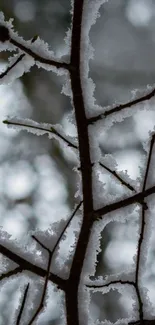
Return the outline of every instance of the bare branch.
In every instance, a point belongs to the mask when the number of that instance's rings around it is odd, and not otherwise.
[[[65,142],[70,147],[75,148],[73,149],[78,149],[78,147],[60,134],[53,126],[51,127],[50,128],[50,129],[42,127],[29,124],[26,124],[18,122],[12,122],[8,120],[4,120],[3,123],[9,125],[13,125],[17,126],[22,127],[33,129],[39,130],[54,134],[59,138]]]
[[[106,111],[103,113],[88,119],[88,124],[90,124],[94,123],[103,118],[107,116],[120,111],[126,108],[128,108],[140,103],[141,103],[150,99],[154,96],[155,96],[155,88],[152,90],[147,94],[141,97],[130,101],[124,104],[120,104],[111,109]]]
[[[104,168],[108,171],[115,177],[124,185],[129,189],[132,191],[136,192],[134,188],[129,184],[122,179],[116,172],[115,170],[112,170],[108,167],[103,164],[104,163],[99,162],[99,165]]]
[[[19,316],[18,314],[16,325],[19,325],[20,323],[21,318],[22,314],[25,304],[28,292],[29,287],[29,283],[28,283],[25,289],[25,290],[24,294],[23,299],[19,313]]]

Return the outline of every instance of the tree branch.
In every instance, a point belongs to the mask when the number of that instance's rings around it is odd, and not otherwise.
[[[29,282],[27,286],[26,286],[24,294],[23,299],[19,313],[19,316],[18,314],[16,325],[19,325],[20,323],[21,318],[22,314],[25,304],[28,292],[29,286]]]
[[[95,284],[89,285],[85,285],[89,288],[94,288],[92,289],[101,288],[107,287],[114,284],[126,284],[131,285],[135,287],[135,283],[132,281],[125,280],[127,281],[119,280],[116,280],[112,281],[108,282],[110,283],[97,285]]]
[[[43,308],[44,306],[44,302],[47,289],[48,282],[50,273],[50,269],[52,257],[52,252],[47,248],[34,236],[32,236],[42,247],[48,251],[49,255],[47,270],[45,280],[43,291],[40,303],[35,313],[32,317],[28,324],[29,325],[31,325],[35,319],[36,319],[40,312]]]
[[[116,178],[124,185],[129,189],[132,191],[136,192],[134,188],[129,184],[122,179],[116,172],[115,170],[112,170],[108,167],[103,164],[104,163],[99,162],[99,165],[104,168],[108,171]]]
[[[96,122],[107,116],[120,111],[126,108],[128,108],[140,103],[141,103],[150,99],[155,96],[155,88],[152,90],[147,94],[136,99],[130,101],[124,104],[120,104],[111,109],[104,112],[96,116],[92,117],[88,119],[88,123],[91,124]]]
[[[88,131],[88,124],[85,109],[83,97],[83,91],[82,91],[80,70],[81,66],[81,43],[82,33],[81,35],[82,17],[84,0],[74,0],[73,11],[72,29],[71,44],[71,66],[75,67],[75,70],[70,70],[71,87],[72,89],[73,105],[75,110],[75,114],[77,129],[79,145],[79,156],[80,162],[82,183],[83,207],[83,220],[80,231],[70,272],[69,278],[67,282],[66,295],[66,303],[67,321],[67,325],[79,325],[79,306],[78,291],[80,280],[82,270],[87,247],[89,240],[93,223],[93,207],[92,184],[92,166],[90,156],[90,151]]]
[[[78,149],[78,147],[63,136],[52,126],[50,126],[50,129],[43,127],[39,126],[39,122],[38,125],[37,127],[37,125],[35,126],[36,125],[27,124],[20,122],[15,121],[17,122],[15,122],[7,120],[4,120],[3,123],[9,125],[23,127],[33,129],[44,131],[48,133],[51,133],[55,135],[62,140],[70,147],[75,148],[73,149]]]
[[[9,73],[20,61],[24,58],[26,54],[21,54],[14,63],[3,72],[0,74],[0,79],[1,79]],[[33,37],[31,41],[32,44],[36,39],[36,37]]]
[[[145,214],[146,210],[145,207],[145,203],[146,202],[142,203],[142,209],[141,224],[141,228],[138,242],[137,255],[136,269],[135,278],[135,285],[137,296],[139,303],[139,314],[140,322],[144,321],[143,320],[144,315],[143,308],[143,303],[140,292],[139,283],[139,274],[140,264],[141,254],[142,244],[144,239],[145,223]],[[147,164],[145,174],[143,183],[142,192],[144,192],[145,191],[148,174],[152,155],[155,138],[155,135],[153,135],[151,140],[150,147]]]
[[[35,265],[21,257],[7,248],[1,244],[0,245],[0,253],[2,254],[13,261],[14,262],[19,265],[22,270],[27,270],[39,276],[44,277],[46,276],[46,270],[45,270],[40,267]],[[49,279],[50,280],[57,285],[60,289],[64,290],[66,282],[67,281],[60,278],[60,277],[50,272]]]
[[[94,211],[95,215],[95,219],[96,219],[100,216],[104,215],[107,213],[109,213],[121,208],[125,207],[131,204],[138,203],[142,204],[145,197],[146,197],[150,195],[155,193],[155,186],[152,187],[146,190],[136,194],[123,200],[121,200],[117,202],[107,205],[101,208]],[[147,208],[146,204],[145,206],[145,210]]]
[[[63,68],[69,70],[73,69],[73,68],[70,64],[63,62],[58,62],[54,60],[48,59],[41,56],[34,52],[33,51],[22,44],[21,44],[15,40],[11,38],[9,39],[11,40],[9,40],[11,44],[12,44],[16,47],[23,51],[27,54],[34,58],[35,60],[36,61],[53,66],[54,66],[59,69],[59,68]]]
[[[18,63],[22,60],[25,55],[26,54],[21,54],[23,55],[20,55],[16,61],[9,67],[3,72],[0,74],[0,79],[1,79],[9,73]]]

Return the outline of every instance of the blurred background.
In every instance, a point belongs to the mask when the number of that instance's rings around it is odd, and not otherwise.
[[[42,230],[47,229],[53,222],[69,216],[76,202],[75,196],[76,188],[76,175],[73,170],[76,165],[76,159],[69,151],[63,150],[55,140],[49,140],[47,136],[38,137],[26,132],[18,132],[7,128],[2,122],[8,115],[30,118],[38,122],[53,123],[60,123],[63,127],[67,134],[75,136],[76,132],[75,128],[69,121],[67,117],[71,110],[70,98],[61,93],[64,78],[33,66],[32,71],[10,85],[0,85],[0,209],[0,225],[14,238],[21,240],[29,231],[38,228]],[[155,0],[110,0],[100,8],[100,16],[92,27],[90,33],[90,39],[94,49],[94,60],[90,61],[90,76],[96,85],[95,94],[96,103],[102,106],[110,105],[116,102],[122,103],[132,99],[131,91],[137,89],[145,89],[148,84],[152,86],[155,82]],[[6,19],[14,18],[14,27],[23,38],[30,39],[37,35],[42,39],[49,43],[50,48],[57,54],[61,53],[66,46],[64,40],[71,21],[69,0],[0,0],[0,10],[4,12]],[[149,131],[154,129],[155,114],[154,107],[154,99],[151,99],[143,111],[135,112],[134,116],[126,119],[120,123],[115,123],[109,131],[101,135],[100,146],[103,154],[113,154],[118,164],[118,171],[127,170],[130,176],[134,181],[140,174],[141,160],[145,153],[141,142],[148,139]],[[102,251],[98,256],[96,275],[104,275],[114,274],[129,269],[133,263],[133,257],[136,252],[137,234],[136,222],[133,217],[132,220],[125,223],[111,222],[105,228],[102,234],[101,245]],[[133,296],[131,291],[124,289],[123,294],[116,290],[110,290],[107,294],[95,293],[92,297],[91,308],[93,320],[107,320],[114,322],[123,317],[126,318],[132,311]],[[8,307],[12,315],[13,314],[20,295],[17,291],[18,284],[16,279],[11,280],[2,286],[0,300],[0,325],[8,324]],[[154,237],[150,241],[147,263],[148,268],[144,276],[144,280],[151,302],[155,305],[155,265],[154,260],[155,254]],[[55,295],[53,299],[49,299],[50,313],[38,320],[38,324],[51,325],[60,324],[59,310],[56,306],[58,302]],[[0,72],[7,66],[7,60],[10,53],[2,52],[0,56]],[[104,174],[106,182],[111,182],[108,177]],[[111,188],[109,183],[109,189],[113,192],[115,185]],[[151,111],[146,111],[147,107],[151,107]]]

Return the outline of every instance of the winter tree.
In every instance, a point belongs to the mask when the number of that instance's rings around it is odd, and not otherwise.
[[[127,170],[118,170],[116,157],[106,147],[106,136],[111,137],[115,124],[118,128],[122,123],[126,123],[125,132],[129,119],[134,119],[136,114],[147,112],[146,116],[153,107],[153,98],[155,94],[154,86],[147,86],[142,90],[133,90],[128,101],[121,103],[114,103],[107,106],[98,104],[95,97],[95,86],[89,74],[90,70],[90,63],[94,56],[94,51],[90,41],[90,33],[99,16],[102,7],[106,8],[107,0],[73,0],[71,6],[71,12],[72,22],[65,39],[65,50],[57,56],[47,43],[38,36],[34,36],[28,41],[21,37],[14,27],[13,20],[6,20],[3,13],[0,14],[0,50],[14,53],[10,55],[7,67],[1,74],[1,84],[11,84],[35,67],[46,70],[50,74],[55,74],[63,79],[62,93],[70,99],[72,109],[67,118],[75,131],[73,135],[69,134],[61,124],[51,124],[50,117],[48,123],[35,121],[28,117],[12,116],[7,116],[3,123],[17,132],[26,131],[40,137],[46,134],[53,141],[58,141],[60,150],[65,154],[74,156],[74,167],[71,171],[75,180],[74,208],[68,216],[55,216],[55,220],[51,220],[50,227],[44,230],[38,228],[29,230],[26,237],[16,240],[5,229],[1,228],[0,248],[1,252],[1,273],[0,278],[2,287],[11,286],[12,281],[16,282],[16,297],[13,310],[8,316],[8,324],[54,324],[53,310],[57,308],[57,323],[70,325],[103,324],[155,324],[154,308],[146,285],[145,270],[148,266],[148,257],[150,253],[150,247],[154,242],[154,207],[153,200],[155,191],[154,168],[154,143],[155,139],[154,124],[149,128],[146,139],[141,139],[143,155],[139,162],[139,172],[135,179],[130,176]],[[114,272],[104,270],[102,275],[99,271],[100,258],[104,250],[104,233],[108,227],[115,237],[124,231],[124,238],[131,236],[135,251],[132,257],[132,262],[126,267],[121,268]],[[98,309],[104,309],[110,295],[113,302],[112,318],[106,319],[106,315]],[[51,99],[51,112],[55,108]],[[115,253],[117,260],[119,253]],[[130,254],[128,249],[125,254]]]

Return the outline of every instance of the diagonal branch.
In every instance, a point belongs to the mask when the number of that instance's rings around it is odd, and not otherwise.
[[[146,187],[146,183],[148,175],[150,165],[152,153],[155,139],[155,134],[153,134],[151,141],[149,153],[147,164],[145,175],[143,185],[143,187],[142,191],[144,191]]]
[[[49,129],[45,127],[39,125],[42,125],[36,122],[35,121],[36,125],[28,124],[28,121],[26,124],[21,122],[16,121],[14,122],[10,120],[4,120],[3,123],[9,125],[22,127],[29,131],[29,129],[36,130],[45,131],[43,132],[51,133],[55,135],[66,143],[67,143],[68,146],[74,148],[74,149],[78,149],[78,147],[74,144],[71,142],[57,131],[53,126],[49,126]],[[33,121],[32,121],[33,123],[35,122]]]
[[[107,205],[101,208],[94,211],[95,215],[95,219],[100,218],[100,216],[104,215],[107,213],[113,212],[114,211],[120,208],[121,208],[125,207],[131,204],[138,203],[142,204],[144,200],[144,198],[150,195],[155,193],[155,186],[152,187],[146,190],[136,194],[123,200],[121,200],[117,202]],[[147,209],[147,207],[145,204],[145,209]]]
[[[129,189],[132,191],[136,192],[134,188],[129,184],[122,179],[116,172],[115,170],[111,170],[110,168],[103,164],[104,163],[99,162],[99,165],[104,168],[108,171],[116,178],[124,185]]]
[[[42,247],[48,251],[49,255],[47,270],[45,280],[44,286],[41,299],[40,303],[35,313],[32,317],[28,324],[29,325],[31,325],[35,319],[36,319],[40,312],[43,308],[44,306],[44,302],[47,289],[48,282],[50,273],[50,269],[52,257],[52,251],[51,251],[47,248],[34,236],[33,237]]]
[[[26,53],[25,55],[24,53],[20,55],[14,63],[10,66],[3,72],[0,74],[0,79],[1,79],[9,73],[20,61],[23,61],[21,60],[25,57]],[[34,36],[31,41],[32,44],[36,39],[36,36]]]
[[[76,207],[68,220],[63,230],[57,240],[53,248],[52,253],[52,257],[57,247],[63,236],[63,235],[68,227],[69,225],[76,213],[79,209],[83,202],[84,201],[80,201],[80,202]]]
[[[28,292],[29,286],[29,282],[27,286],[26,286],[24,294],[23,299],[19,313],[19,316],[18,314],[16,325],[19,325],[20,323],[21,318],[22,314],[25,304]]]
[[[49,254],[49,258],[48,263],[46,275],[43,292],[42,295],[40,303],[34,315],[31,319],[28,325],[31,325],[33,322],[37,317],[44,306],[44,301],[47,289],[48,282],[50,273],[50,268],[53,255],[60,241],[61,240],[64,233],[69,225],[71,221],[82,204],[82,200],[76,207],[71,215],[64,228],[57,240],[55,244],[53,249],[51,250],[46,247],[43,243],[41,243],[39,239],[37,239],[33,234],[32,237],[35,241],[36,240],[37,243],[40,244],[43,249],[47,250]]]
[[[2,254],[13,261],[14,262],[19,265],[22,270],[27,270],[39,276],[44,277],[46,276],[46,270],[45,270],[40,267],[33,264],[22,257],[21,257],[7,248],[1,244],[0,245],[0,253]],[[56,284],[60,289],[64,290],[66,282],[64,279],[62,279],[58,276],[52,273],[50,273],[49,278],[49,280]]]
[[[140,320],[142,323],[144,315],[143,308],[143,304],[140,292],[139,285],[139,275],[140,265],[141,255],[142,245],[144,237],[145,225],[145,206],[146,202],[142,203],[142,209],[141,224],[141,228],[138,242],[137,255],[136,269],[135,278],[135,286],[138,300],[139,304],[139,314]],[[155,139],[155,135],[153,135],[151,141],[150,147],[147,164],[145,174],[143,183],[142,192],[144,192],[145,191],[148,174],[151,160],[153,149]]]
[[[44,287],[40,303],[34,315],[31,319],[28,325],[31,325],[33,322],[37,317],[44,306],[44,301],[47,289],[48,282],[50,273],[50,268],[53,255],[60,241],[61,240],[64,233],[69,225],[71,221],[82,204],[82,200],[76,207],[71,215],[64,228],[57,240],[55,244],[53,249],[51,250],[47,248],[44,244],[39,241],[41,240],[37,239],[33,234],[32,237],[35,241],[36,240],[37,243],[40,244],[43,249],[47,250],[49,254],[49,258],[48,263],[46,276],[45,280]]]
[[[130,101],[124,104],[120,104],[116,106],[111,109],[106,111],[103,113],[96,116],[92,117],[88,119],[88,124],[90,124],[94,123],[103,118],[107,116],[120,111],[126,108],[128,108],[140,103],[141,103],[150,99],[154,96],[155,96],[155,88],[152,90],[147,94],[141,97]]]
[[[47,64],[53,66],[55,66],[57,68],[63,68],[68,70],[72,69],[70,64],[68,63],[55,61],[55,60],[45,58],[32,51],[32,50],[28,48],[14,39],[10,38],[9,40],[11,44],[12,44],[16,47],[23,51],[27,54],[34,58],[36,60],[34,61],[39,61],[41,63]]]
[[[21,54],[16,61],[3,72],[0,74],[0,79],[1,79],[9,73],[18,63],[22,60],[25,55],[26,54]]]
[[[2,254],[13,261],[14,262],[19,265],[19,266],[15,268],[15,269],[8,272],[0,275],[0,281],[13,275],[23,271],[26,270],[28,270],[42,277],[45,277],[46,275],[46,271],[40,267],[37,266],[29,262],[23,258],[14,253],[4,246],[0,244],[0,253]],[[82,200],[76,207],[71,215],[64,228],[62,232],[58,238],[54,247],[53,250],[52,254],[53,254],[65,231],[69,225],[71,221],[82,204]],[[50,273],[49,276],[49,280],[56,284],[57,285],[63,290],[65,290],[65,280],[61,279],[61,278],[54,274]],[[36,236],[32,236],[36,241],[38,240],[34,237]]]
[[[65,225],[63,230],[59,236],[51,252],[51,250],[50,250],[35,237],[37,236],[32,235],[32,238],[45,249],[48,250],[49,253],[50,251],[53,258],[53,255],[56,249],[64,234],[69,225],[76,213],[79,209],[82,204],[83,201],[80,201],[80,202],[76,207]]]

